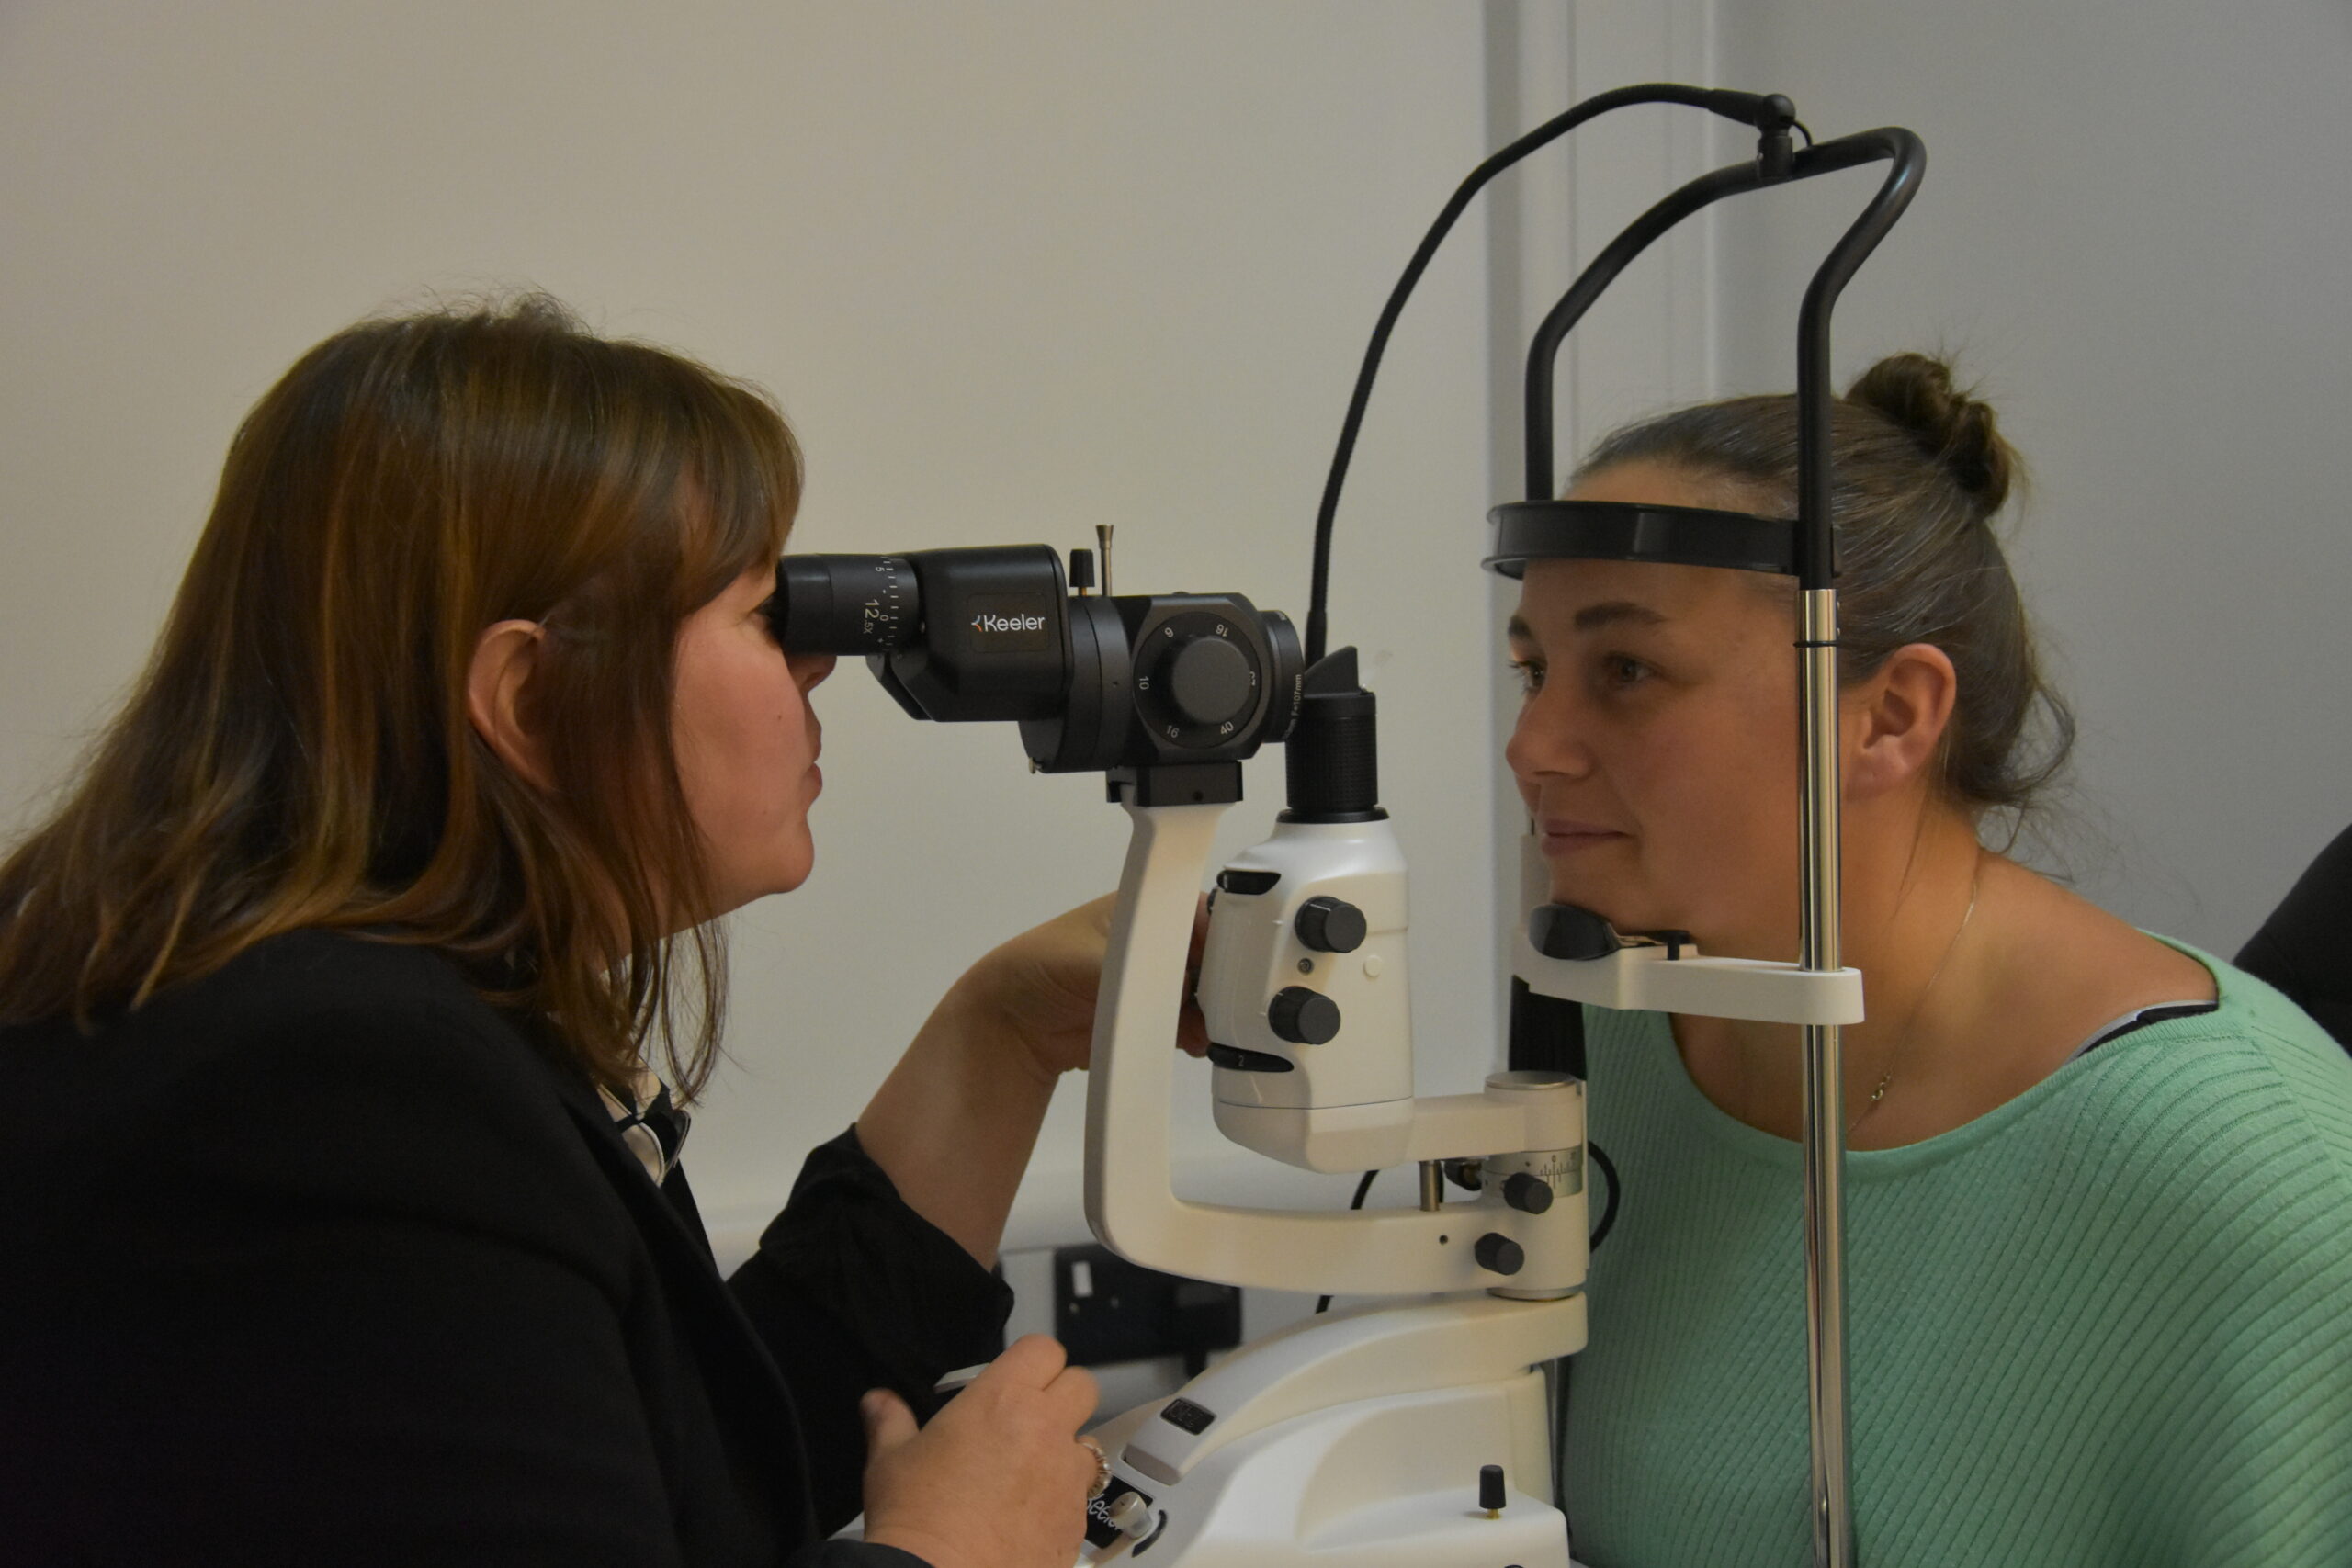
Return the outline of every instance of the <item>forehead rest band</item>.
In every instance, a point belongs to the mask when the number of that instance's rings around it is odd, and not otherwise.
[[[1490,549],[1481,564],[1502,576],[1521,579],[1529,561],[1545,559],[1618,560],[1725,568],[1796,576],[1797,533],[1795,520],[1765,518],[1732,511],[1599,501],[1529,501],[1501,504],[1489,513]]]

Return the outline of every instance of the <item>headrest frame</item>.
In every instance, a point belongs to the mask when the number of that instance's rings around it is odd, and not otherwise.
[[[1634,561],[1728,568],[1791,576],[1797,575],[1797,525],[1793,519],[1770,519],[1734,511],[1600,501],[1529,501],[1505,503],[1490,511],[1491,549],[1481,564],[1501,575],[1518,580],[1530,560],[1556,558]]]

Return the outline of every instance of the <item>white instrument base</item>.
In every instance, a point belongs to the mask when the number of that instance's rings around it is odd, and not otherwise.
[[[1582,1348],[1586,1325],[1583,1298],[1525,1303],[1480,1295],[1328,1314],[1250,1346],[1200,1376],[1172,1399],[1153,1401],[1106,1422],[1091,1434],[1114,1459],[1112,1489],[1090,1509],[1095,1542],[1080,1562],[1143,1562],[1147,1568],[1283,1568],[1345,1564],[1350,1568],[1570,1568],[1565,1517],[1548,1503],[1552,1456],[1542,1362]],[[1128,1491],[1145,1496],[1153,1523],[1138,1543],[1124,1543],[1100,1521]],[[1492,1519],[1477,1505],[1479,1467],[1490,1462],[1504,1466],[1508,1505]]]

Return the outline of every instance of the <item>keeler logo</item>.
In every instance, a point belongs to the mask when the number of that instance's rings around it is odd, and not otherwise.
[[[1054,651],[1058,639],[1052,604],[1029,592],[975,596],[961,605],[970,633],[969,647],[977,653],[989,658]]]
[[[974,616],[970,624],[975,632],[994,634],[1040,631],[1046,626],[1044,616],[1020,614],[1007,615],[985,612]]]

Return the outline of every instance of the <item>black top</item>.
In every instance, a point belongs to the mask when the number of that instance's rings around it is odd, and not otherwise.
[[[2352,828],[2347,828],[2324,849],[2235,959],[2236,965],[2266,980],[2299,1004],[2347,1049],[2352,1049]]]
[[[480,1000],[445,960],[419,949],[310,931],[266,942],[213,977],[169,991],[85,1040],[64,1022],[0,1030],[0,1060],[12,1105],[0,1160],[0,1563],[672,1566],[910,1564],[919,1560],[885,1547],[820,1541],[858,1510],[864,1442],[856,1401],[868,1386],[892,1386],[922,1413],[939,1375],[998,1353],[1010,1292],[957,1245],[912,1212],[848,1133],[816,1150],[752,1259],[722,1281],[680,1175],[656,1188],[587,1080]]]

